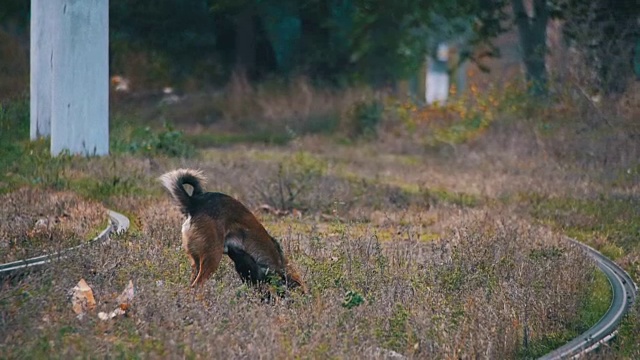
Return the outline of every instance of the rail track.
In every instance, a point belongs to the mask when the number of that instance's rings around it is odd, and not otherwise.
[[[71,253],[89,245],[98,242],[104,241],[113,233],[117,234],[125,232],[129,228],[130,222],[127,217],[115,211],[108,210],[110,220],[109,224],[102,232],[92,239],[79,245],[56,252],[35,257],[23,260],[14,261],[9,263],[0,264],[0,278],[7,277],[17,273],[34,269],[42,266],[54,261],[60,260],[65,258]]]
[[[612,300],[609,309],[599,321],[584,333],[557,349],[547,354],[540,358],[541,360],[560,359],[573,359],[584,355],[596,349],[601,345],[611,340],[616,336],[618,326],[623,317],[629,310],[636,300],[638,288],[629,275],[618,265],[593,248],[570,238],[566,239],[582,247],[595,262],[608,279],[612,289]]]

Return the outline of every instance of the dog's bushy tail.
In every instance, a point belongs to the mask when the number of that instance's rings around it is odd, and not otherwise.
[[[179,169],[166,173],[159,177],[159,179],[164,187],[167,189],[174,200],[179,205],[181,212],[185,215],[190,215],[190,211],[192,202],[192,197],[203,193],[202,185],[205,181],[205,178],[200,170],[186,169]],[[190,196],[184,187],[184,183],[193,187],[193,191]]]

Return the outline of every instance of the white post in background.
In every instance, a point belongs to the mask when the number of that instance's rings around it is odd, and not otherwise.
[[[51,133],[51,86],[52,82],[51,78],[52,70],[52,42],[53,38],[51,32],[53,27],[51,14],[53,8],[54,1],[42,0],[31,0],[30,41],[30,139],[35,140],[41,137],[48,137]]]
[[[66,150],[73,154],[96,155],[107,155],[109,151],[108,89],[108,0],[33,0],[40,3],[51,2],[51,13],[43,15],[54,19],[49,24],[53,42],[51,101],[51,154],[55,156]]]
[[[448,52],[449,50],[447,44],[442,43],[437,46],[436,56],[428,56],[426,79],[425,83],[426,89],[425,99],[428,105],[437,102],[441,104],[445,104],[448,97],[449,89],[448,60]]]

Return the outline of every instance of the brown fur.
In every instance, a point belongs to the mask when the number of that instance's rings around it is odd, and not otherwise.
[[[298,288],[306,293],[306,288],[299,274],[287,261],[278,243],[247,208],[240,202],[227,195],[219,193],[204,192],[201,186],[205,179],[199,171],[187,169],[179,169],[161,175],[160,180],[187,217],[182,229],[182,245],[189,258],[192,269],[190,282],[192,287],[201,285],[217,270],[223,254],[227,254],[233,261],[236,269],[243,281],[256,285],[265,282],[271,281],[273,276],[289,288]],[[184,187],[184,183],[193,186],[193,191],[190,196]]]

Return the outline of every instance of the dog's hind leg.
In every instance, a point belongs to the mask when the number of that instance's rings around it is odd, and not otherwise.
[[[210,251],[204,254],[200,257],[199,268],[198,274],[192,284],[192,286],[201,285],[217,270],[223,254],[223,247],[217,247],[212,251]]]

